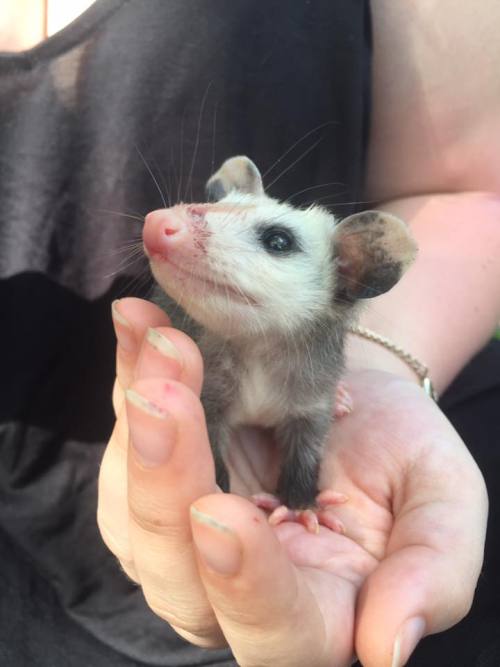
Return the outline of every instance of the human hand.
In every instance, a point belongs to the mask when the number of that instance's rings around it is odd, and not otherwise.
[[[184,334],[167,328],[167,317],[152,304],[126,298],[116,309],[129,325],[115,321],[118,335],[118,381],[114,396],[118,419],[101,467],[98,520],[103,537],[130,577],[140,584],[150,606],[188,640],[203,647],[229,644],[240,665],[349,666],[355,651],[365,667],[403,665],[421,635],[443,630],[459,620],[468,611],[481,565],[487,506],[483,480],[463,443],[436,406],[411,382],[377,371],[357,371],[347,379],[355,403],[354,413],[335,424],[322,471],[322,487],[346,493],[350,500],[334,510],[346,527],[345,536],[321,527],[319,535],[311,535],[300,524],[286,523],[273,528],[251,502],[240,496],[271,489],[278,468],[273,448],[265,439],[249,435],[232,448],[230,466],[233,494],[218,493],[199,395],[202,373],[198,350]],[[162,354],[144,338],[148,326],[157,327],[175,346],[174,357]],[[124,402],[123,388],[133,388]]]

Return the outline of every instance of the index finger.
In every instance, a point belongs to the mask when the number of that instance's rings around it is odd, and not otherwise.
[[[164,311],[156,305],[143,299],[129,297],[112,302],[112,317],[117,339],[116,368],[117,378],[113,397],[115,407],[123,402],[123,393],[131,384],[142,341],[148,329],[154,327],[169,326],[170,320]]]

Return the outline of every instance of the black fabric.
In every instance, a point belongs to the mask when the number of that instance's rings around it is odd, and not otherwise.
[[[22,54],[0,54],[0,288],[2,369],[0,382],[0,665],[65,665],[232,665],[227,652],[207,652],[188,646],[148,611],[139,591],[128,582],[99,538],[95,520],[97,470],[112,423],[110,398],[114,356],[109,310],[112,298],[132,293],[147,294],[149,287],[145,262],[132,262],[119,251],[140,236],[141,221],[133,218],[163,205],[159,189],[172,199],[200,200],[206,178],[223,159],[235,154],[248,154],[260,166],[271,194],[302,204],[316,198],[348,215],[361,198],[369,105],[370,26],[366,0],[147,0],[97,0],[93,7],[69,27],[40,46]]]

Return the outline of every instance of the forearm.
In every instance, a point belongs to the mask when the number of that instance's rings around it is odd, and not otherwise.
[[[378,208],[392,212],[404,219],[410,226],[419,246],[419,253],[416,261],[398,285],[386,294],[367,302],[360,316],[360,323],[391,339],[426,364],[437,391],[441,393],[473,355],[488,341],[500,317],[500,196],[475,193],[448,194],[407,198],[382,204]],[[376,344],[350,336],[348,347],[348,368],[380,368],[414,379],[414,373],[395,354]]]

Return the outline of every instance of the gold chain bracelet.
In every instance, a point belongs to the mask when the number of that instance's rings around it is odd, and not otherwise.
[[[347,327],[349,332],[376,343],[395,353],[401,359],[413,370],[419,379],[420,383],[426,394],[437,402],[438,398],[428,373],[428,367],[398,345],[389,339],[369,329],[359,325],[355,325]]]

